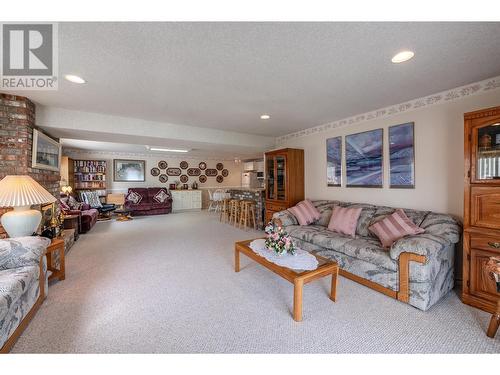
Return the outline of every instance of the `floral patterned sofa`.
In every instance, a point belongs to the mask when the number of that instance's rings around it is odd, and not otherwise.
[[[0,240],[0,353],[8,352],[25,327],[45,298],[48,288],[47,266],[45,252],[51,240],[41,237],[19,237],[8,239]]]
[[[341,269],[341,275],[363,284],[392,297],[425,311],[451,290],[454,285],[454,267],[455,245],[459,241],[461,230],[459,223],[451,216],[427,211],[403,209],[409,219],[426,231],[422,234],[404,237],[394,243],[390,249],[384,249],[377,237],[368,230],[369,226],[381,218],[394,212],[395,208],[365,204],[334,201],[318,200],[312,202],[322,215],[318,221],[306,226],[300,226],[294,216],[287,210],[274,214],[274,218],[280,219],[285,229],[292,237],[298,247],[324,257],[337,261]],[[343,207],[361,207],[362,209],[357,225],[355,238],[330,231],[327,227],[332,213],[332,208],[336,205]]]

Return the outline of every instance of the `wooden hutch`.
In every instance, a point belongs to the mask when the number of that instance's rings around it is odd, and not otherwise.
[[[500,298],[496,288],[496,282],[484,268],[490,256],[500,256],[500,107],[499,107],[464,114],[465,170],[464,229],[463,275],[462,296],[463,302],[491,313],[495,311],[497,302]]]
[[[293,206],[300,201],[304,199],[304,150],[300,149],[296,149],[286,148],[265,153],[265,214],[265,223],[269,222],[275,212],[281,211]]]

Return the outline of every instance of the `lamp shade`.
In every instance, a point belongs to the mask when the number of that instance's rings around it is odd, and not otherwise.
[[[3,178],[0,182],[0,207],[13,207],[28,206],[38,204],[52,203],[56,201],[55,197],[52,195],[31,177],[26,175],[11,175]]]

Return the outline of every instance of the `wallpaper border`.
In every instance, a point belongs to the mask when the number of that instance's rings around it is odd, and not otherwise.
[[[422,108],[459,100],[471,96],[485,93],[500,89],[500,76],[496,76],[485,80],[469,84],[405,102],[378,109],[371,111],[306,129],[282,136],[276,138],[276,144],[280,145],[291,139],[304,137],[320,133],[334,129],[357,124],[375,119],[380,119]]]

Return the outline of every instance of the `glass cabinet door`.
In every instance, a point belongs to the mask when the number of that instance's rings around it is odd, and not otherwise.
[[[475,159],[475,172],[474,169],[472,179],[476,181],[499,180],[500,178],[500,121],[499,123],[489,124],[473,129],[472,136],[472,152],[475,153],[475,157],[473,155],[473,160]]]
[[[275,162],[274,157],[267,157],[266,160],[266,189],[267,199],[275,199]]]
[[[286,200],[286,157],[279,155],[275,157],[276,161],[276,174],[277,194],[277,200]]]

